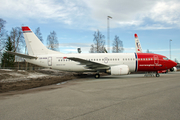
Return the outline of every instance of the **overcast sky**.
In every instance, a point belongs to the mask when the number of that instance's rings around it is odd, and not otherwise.
[[[93,33],[98,30],[105,35],[105,39],[107,42],[107,16],[111,16],[113,18],[109,20],[110,26],[110,34],[111,46],[115,35],[118,35],[121,40],[123,41],[123,45],[125,49],[124,53],[135,52],[134,34],[137,33],[139,37],[143,51],[144,53],[148,49],[154,53],[161,54],[170,57],[169,52],[169,42],[172,38],[171,45],[171,49],[172,53],[171,58],[174,60],[176,57],[180,63],[180,0],[0,0],[0,18],[1,18],[7,21],[5,29],[9,31],[14,27],[19,27],[23,25],[29,26],[34,32],[37,27],[40,27],[43,38],[46,45],[46,40],[49,33],[54,30],[57,34],[58,39],[60,44],[59,50],[64,53],[77,53],[77,47],[81,47],[83,53],[89,52],[90,46],[93,42]]]

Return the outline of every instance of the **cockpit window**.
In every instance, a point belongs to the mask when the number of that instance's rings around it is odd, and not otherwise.
[[[164,60],[168,60],[168,58],[166,57],[163,58]]]

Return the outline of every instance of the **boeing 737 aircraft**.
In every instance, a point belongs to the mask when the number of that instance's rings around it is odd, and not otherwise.
[[[135,34],[134,33],[135,39],[136,53],[143,53],[142,50],[140,42],[138,38],[138,36],[139,35]],[[171,72],[176,72],[177,70],[177,68],[175,67],[173,67],[171,68],[170,69]],[[168,69],[164,69],[166,70],[161,70],[157,72],[159,73],[167,73]],[[151,73],[150,72],[150,74],[151,74]],[[146,74],[145,75],[146,77]]]
[[[99,72],[104,72],[109,73],[113,75],[124,75],[130,73],[128,72],[145,71],[152,71],[156,72],[156,77],[159,77],[159,73],[157,71],[166,69],[170,69],[178,64],[171,60],[170,60],[166,57],[162,55],[150,53],[100,53],[78,54],[65,54],[47,49],[43,44],[31,30],[28,26],[23,26],[22,29],[27,47],[28,51],[28,55],[13,52],[7,51],[9,53],[20,56],[20,57],[24,57],[27,62],[41,66],[45,67],[64,71],[83,72],[95,72],[95,78],[99,78],[100,76]]]

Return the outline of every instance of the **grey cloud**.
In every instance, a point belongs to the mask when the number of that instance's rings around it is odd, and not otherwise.
[[[61,1],[55,0],[30,0],[32,1],[20,0],[16,1],[12,0],[4,0],[0,2],[1,5],[0,10],[0,16],[5,17],[22,20],[23,19],[35,19],[41,22],[50,20],[54,20],[55,22],[59,22],[70,26],[65,26],[74,29],[78,28],[79,29],[83,28],[84,29],[106,29],[107,21],[107,16],[112,16],[113,18],[111,21],[111,27],[113,28],[130,26],[143,27],[146,29],[145,27],[149,25],[156,26],[153,24],[161,24],[162,28],[180,27],[180,0],[170,0],[172,1],[166,0],[72,0],[59,0]],[[146,21],[148,18],[151,22]],[[152,29],[156,29],[156,27],[152,27]],[[157,29],[161,29],[158,26]]]
[[[117,27],[131,25],[129,26],[134,25],[142,27],[141,25],[146,25],[145,28],[147,24],[154,25],[152,24],[157,24],[157,22],[162,22],[160,23],[162,27],[163,28],[171,28],[171,26],[166,26],[166,24],[175,24],[179,26],[180,27],[179,22],[180,24],[180,1],[176,0],[170,0],[172,1],[164,0],[153,0],[149,1],[145,0],[106,0],[107,1],[101,0],[90,0],[92,1],[87,1],[86,4],[91,8],[92,12],[91,11],[92,18],[93,18],[100,21],[104,24],[106,24],[106,19],[108,15],[112,16],[114,20],[111,20],[111,27]],[[146,19],[150,19],[152,23],[147,23]],[[152,29],[156,29],[156,27],[152,27]],[[158,30],[161,27],[157,27]]]

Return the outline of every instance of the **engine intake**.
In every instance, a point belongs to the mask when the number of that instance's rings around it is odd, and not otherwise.
[[[177,70],[177,68],[175,67],[171,68],[170,69],[171,72],[176,72]]]

